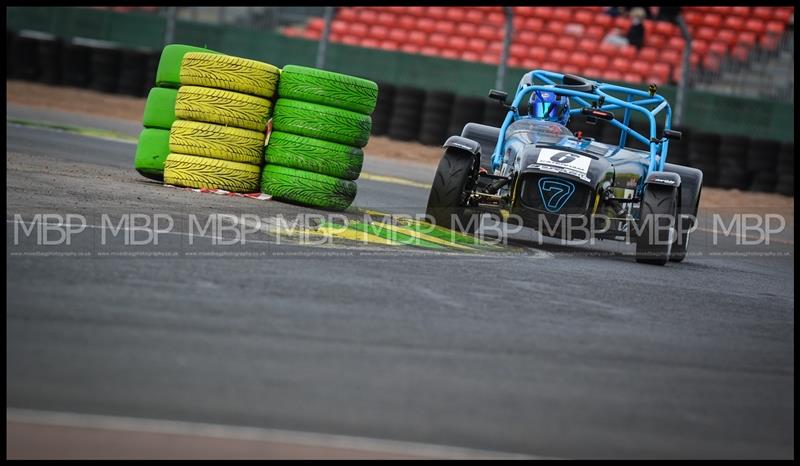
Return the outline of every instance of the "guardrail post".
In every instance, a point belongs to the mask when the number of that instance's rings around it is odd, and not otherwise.
[[[513,11],[511,7],[504,7],[505,14],[506,18],[505,31],[502,51],[498,68],[495,89],[500,90],[504,90],[505,88],[504,84],[507,67],[507,63],[510,45],[512,40],[513,30]]]
[[[318,47],[315,67],[320,69],[324,68],[327,47],[329,40],[332,20],[334,15],[335,7],[325,7],[324,18],[324,26]]]

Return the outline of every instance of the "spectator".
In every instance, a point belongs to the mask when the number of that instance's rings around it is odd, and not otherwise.
[[[644,44],[644,36],[645,32],[643,23],[646,16],[646,11],[642,8],[638,7],[632,9],[630,14],[631,22],[631,26],[627,34],[627,40],[629,44],[634,46],[638,49],[642,48]]]
[[[615,17],[627,14],[627,7],[609,7],[605,10],[605,14],[609,15],[610,16]]]
[[[628,40],[626,36],[622,32],[619,28],[612,28],[606,36],[604,37],[602,42],[622,47],[628,45]]]

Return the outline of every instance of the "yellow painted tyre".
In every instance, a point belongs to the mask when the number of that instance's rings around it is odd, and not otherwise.
[[[271,114],[273,103],[266,99],[237,92],[187,85],[179,88],[175,106],[175,115],[177,119],[205,122],[237,127],[261,132],[265,131],[267,122]]]
[[[233,91],[269,98],[273,98],[276,93],[280,76],[280,69],[270,64],[233,56],[209,53],[191,52],[184,55],[180,70],[180,81],[182,85],[193,85]]]
[[[239,128],[185,120],[176,120],[172,125],[169,136],[169,151],[175,153],[208,157],[235,162],[258,165],[262,164],[265,138],[264,133]]]
[[[233,162],[204,157],[170,153],[167,157],[164,169],[164,180],[165,184],[195,188],[220,189],[233,192],[250,193],[259,191],[259,183],[261,168],[257,165]]]

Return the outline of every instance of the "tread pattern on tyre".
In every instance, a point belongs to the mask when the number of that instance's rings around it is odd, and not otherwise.
[[[271,98],[275,96],[280,76],[280,70],[271,64],[228,55],[196,52],[188,52],[184,56],[180,70],[180,81],[182,85],[191,85],[209,87],[260,96],[266,98]]]
[[[181,119],[226,125],[257,131],[264,131],[272,108],[272,103],[266,99],[237,92],[194,86],[181,86],[177,95],[175,110],[176,117]]]
[[[325,105],[368,115],[374,112],[378,95],[378,85],[373,81],[348,75],[317,69],[292,65],[287,65],[283,68],[278,93],[280,97]]]
[[[277,199],[300,203],[310,206],[335,210],[345,210],[353,201],[357,192],[357,187],[355,182],[324,175],[275,165],[267,164],[263,170],[261,182],[261,192],[271,195]]]
[[[648,215],[664,215],[666,206],[670,206],[670,212],[666,213],[672,216],[669,225],[674,229],[677,200],[677,191],[674,189],[654,187],[648,187],[642,201],[640,222],[645,221]],[[666,246],[667,251],[663,251],[664,244],[650,245],[651,227],[641,230],[642,236],[636,239],[636,262],[664,265],[669,259],[672,244]],[[660,228],[657,232],[661,235],[656,239],[662,243],[669,238],[664,235],[668,234],[662,221],[666,219],[662,217],[656,219]],[[650,225],[655,224],[651,221]]]
[[[196,188],[221,189],[234,192],[247,193],[257,192],[259,183],[260,167],[255,165],[233,162],[223,160],[187,155],[170,153],[167,157],[164,169],[164,183],[173,185]]]
[[[271,133],[265,153],[266,162],[268,163],[354,181],[360,174],[363,162],[363,150],[356,147],[275,131]]]
[[[371,128],[371,120],[370,116],[346,110],[313,103],[281,98],[276,102],[273,120],[273,127],[275,131],[280,131],[357,147],[364,147],[368,141]]]
[[[265,135],[260,132],[208,123],[185,120],[178,120],[173,123],[170,133],[169,142],[169,150],[175,153],[208,157],[236,162],[260,165],[262,161],[262,157]]]

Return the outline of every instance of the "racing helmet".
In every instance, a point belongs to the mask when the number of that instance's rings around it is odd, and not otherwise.
[[[534,118],[557,122],[563,125],[568,123],[570,115],[569,97],[556,94],[552,92],[537,90],[532,93],[529,102],[529,115]]]

